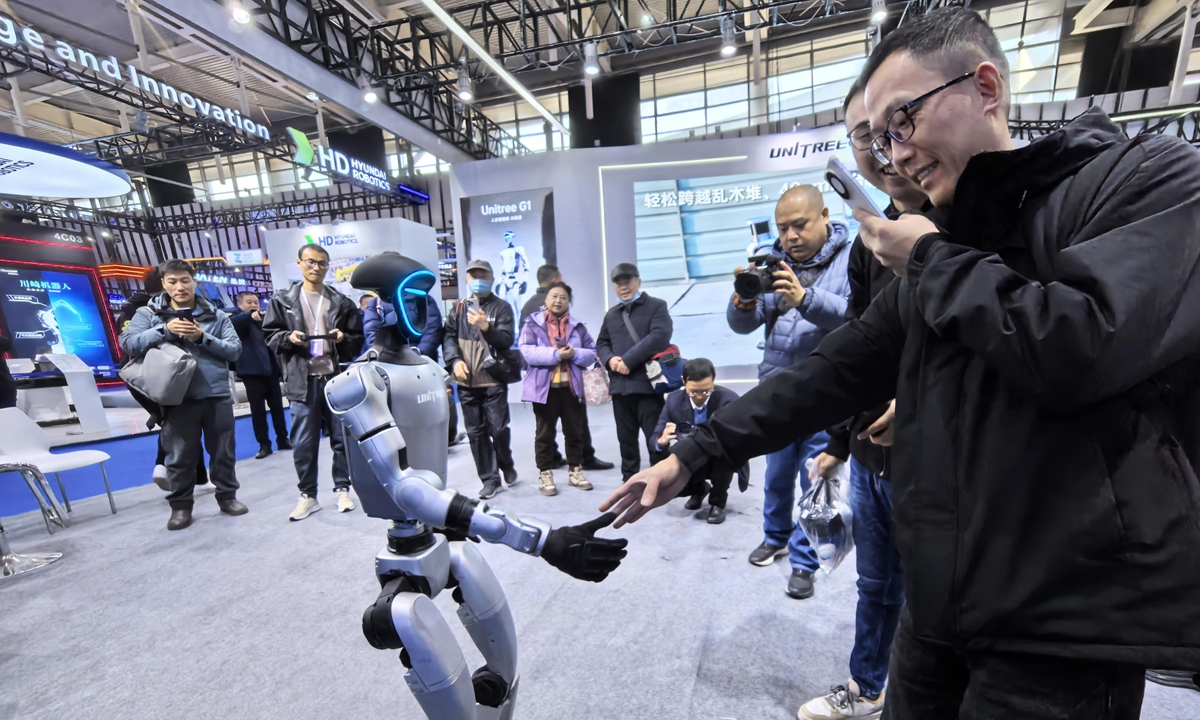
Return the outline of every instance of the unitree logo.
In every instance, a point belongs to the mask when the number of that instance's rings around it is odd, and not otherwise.
[[[320,146],[313,146],[307,136],[301,131],[289,127],[285,128],[297,148],[292,161],[297,164],[310,167],[315,164],[325,170],[348,178],[360,186],[391,193],[395,191],[383,170],[354,158],[350,158],[341,152]]]

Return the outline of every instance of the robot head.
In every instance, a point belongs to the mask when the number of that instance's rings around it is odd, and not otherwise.
[[[507,246],[509,247],[513,247],[515,239],[515,233],[512,231],[506,231],[503,236]]]
[[[437,275],[417,261],[394,252],[388,251],[365,260],[356,267],[350,279],[351,284],[355,289],[375,291],[382,299],[390,301],[395,311],[395,325],[402,336],[411,343],[421,339],[427,318],[427,300],[429,292],[437,282]],[[387,322],[393,322],[390,312],[386,317]]]

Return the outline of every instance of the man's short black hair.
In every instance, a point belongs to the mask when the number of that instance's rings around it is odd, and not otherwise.
[[[696,382],[711,378],[715,379],[716,375],[715,367],[709,359],[703,358],[696,358],[688,361],[685,364],[682,375],[684,382]]]
[[[299,248],[298,255],[298,259],[303,259],[304,252],[310,249],[320,253],[328,260],[330,256],[329,254],[324,248],[317,244],[313,243],[306,243]]]
[[[860,75],[852,84],[846,93],[842,109],[843,115],[846,114],[849,105],[853,98],[863,92],[866,82],[866,77]]]
[[[544,264],[538,268],[536,275],[539,286],[546,287],[557,278],[562,277],[557,266],[549,264]]]
[[[245,296],[253,296],[257,297],[257,294],[252,291],[245,290],[238,292],[235,296],[235,303],[240,303],[240,300]]]
[[[949,80],[973,70],[982,62],[989,61],[998,67],[1006,80],[1009,76],[1009,68],[1006,56],[991,28],[979,13],[968,9],[955,7],[934,10],[904,23],[880,42],[871,54],[860,75],[863,86],[885,61],[892,55],[899,52],[908,52],[925,67],[940,70]],[[847,105],[851,95],[847,94]]]
[[[552,282],[546,286],[547,295],[551,289],[557,288],[561,288],[567,293],[569,300],[573,298],[572,290],[570,286],[560,280]]]
[[[179,259],[171,259],[164,262],[159,266],[160,283],[161,285],[161,279],[169,274],[181,274],[186,273],[194,278],[195,274],[195,270],[189,262]]]

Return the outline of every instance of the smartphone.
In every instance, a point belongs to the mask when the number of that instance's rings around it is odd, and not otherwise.
[[[825,176],[827,181],[835,192],[848,204],[853,208],[862,210],[880,218],[886,217],[882,209],[876,203],[861,183],[837,157],[831,157],[828,162]]]
[[[468,298],[467,305],[468,309],[477,311],[481,311],[480,305],[477,299],[473,296]]]

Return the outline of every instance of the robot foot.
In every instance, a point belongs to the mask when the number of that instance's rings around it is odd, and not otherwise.
[[[511,687],[506,687],[500,677],[485,667],[475,673],[472,679],[476,689],[476,720],[509,720],[513,717],[519,680],[515,680]],[[495,678],[496,687],[503,687],[505,696],[503,700],[494,706],[487,703],[481,694],[481,684],[491,684],[491,680],[481,683],[482,677],[485,673]],[[490,688],[484,692],[495,692]]]
[[[476,703],[483,706],[497,708],[501,706],[507,698],[509,693],[508,685],[500,675],[483,666],[471,676],[475,694]]]

